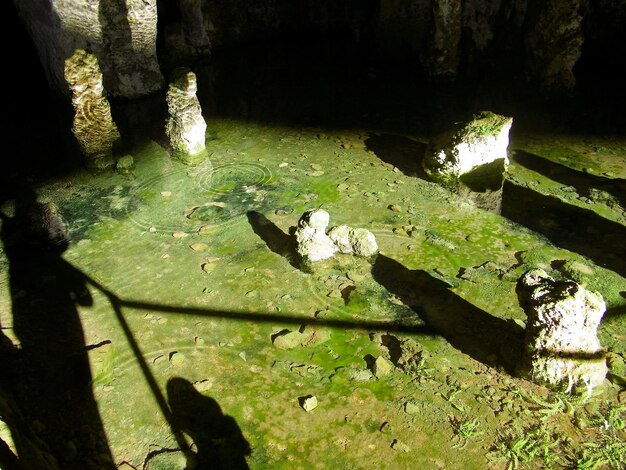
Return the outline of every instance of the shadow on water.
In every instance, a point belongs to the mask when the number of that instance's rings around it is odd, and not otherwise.
[[[253,230],[266,244],[271,251],[283,257],[289,262],[291,266],[297,269],[301,269],[302,265],[300,256],[297,252],[297,247],[295,237],[285,233],[264,215],[256,211],[247,211],[248,220]]]
[[[426,144],[408,138],[403,136],[390,134],[371,134],[365,141],[367,149],[374,152],[381,160],[398,168],[401,172],[407,176],[417,176],[423,179],[429,180],[426,174],[422,168],[422,159],[426,148]]]
[[[213,398],[200,394],[190,382],[182,378],[176,377],[169,379],[167,385],[168,402],[172,413],[172,419],[178,428],[191,437],[197,449],[195,470],[217,470],[224,469],[241,470],[249,468],[245,459],[251,452],[251,448],[234,419],[228,415],[224,415],[218,403]]]
[[[389,257],[379,254],[373,267],[372,273],[375,280],[392,293],[396,294],[405,304],[409,305],[426,324],[442,336],[454,347],[484,364],[502,366],[512,375],[518,362],[522,349],[523,329],[516,324],[493,316],[471,304],[452,292],[446,283],[433,277],[423,270],[411,270]]]
[[[86,279],[81,272],[63,259],[62,254],[68,245],[67,232],[53,205],[39,202],[31,188],[23,188],[15,199],[15,211],[13,217],[3,215],[2,238],[4,249],[9,262],[10,289],[14,332],[20,343],[19,358],[15,357],[18,371],[13,381],[1,385],[13,410],[13,425],[9,423],[20,462],[27,468],[100,469],[115,468],[91,387],[91,375],[84,336],[77,305],[90,306],[93,302],[86,285]]]
[[[594,199],[594,190],[603,191],[613,196],[626,211],[626,180],[620,179],[614,179],[603,177],[581,172],[545,159],[539,156],[520,150],[513,150],[511,157],[514,162],[553,180],[576,189],[578,195]]]
[[[502,206],[502,215],[509,219],[543,235],[553,244],[590,258],[598,265],[614,271],[622,276],[626,276],[626,227],[606,219],[592,211],[567,204],[554,196],[546,196],[523,186],[519,186],[508,180],[504,183]]]

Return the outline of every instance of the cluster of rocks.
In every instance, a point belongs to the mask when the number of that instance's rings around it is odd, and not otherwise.
[[[374,256],[379,250],[374,235],[368,230],[361,228],[352,228],[345,225],[334,227],[327,231],[330,219],[328,212],[322,209],[313,209],[305,212],[301,217],[295,232],[298,253],[304,262],[315,262],[325,260],[334,256],[336,252],[364,257]]]

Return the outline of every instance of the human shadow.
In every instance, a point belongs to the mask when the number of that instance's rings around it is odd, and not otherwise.
[[[243,435],[234,418],[223,413],[217,401],[198,392],[190,382],[182,378],[176,377],[167,380],[167,393],[169,406],[172,414],[172,420],[176,427],[187,434],[193,441],[196,447],[195,464],[194,469],[199,470],[237,470],[249,469],[245,457],[250,455],[251,451],[250,445]]]
[[[248,220],[253,230],[265,243],[271,251],[285,258],[291,266],[297,269],[301,269],[303,265],[301,256],[297,253],[297,245],[295,237],[285,233],[264,215],[256,211],[247,211]]]
[[[504,183],[502,203],[502,215],[512,221],[520,224],[543,235],[554,245],[576,252],[591,259],[598,265],[614,271],[622,276],[626,276],[626,227],[603,217],[590,210],[567,204],[555,196],[544,195],[526,187],[517,185],[508,180]]]
[[[82,273],[61,257],[68,244],[68,233],[54,204],[38,202],[34,190],[25,186],[16,194],[14,216],[3,215],[1,235],[5,252],[9,262],[10,289],[12,301],[13,331],[20,343],[19,371],[14,381],[7,385],[15,417],[19,417],[20,426],[15,425],[11,428],[19,460],[25,468],[39,468],[41,458],[55,463],[49,468],[78,469],[100,469],[115,468],[91,386],[91,376],[85,340],[77,305],[90,306],[93,302]]]
[[[385,162],[394,166],[407,176],[417,176],[423,179],[429,180],[422,167],[422,160],[427,145],[400,135],[388,134],[384,133],[380,134],[373,133],[365,140],[366,148],[375,153],[378,158]]]
[[[620,179],[613,179],[581,172],[557,163],[553,162],[531,153],[520,150],[514,150],[511,154],[511,159],[516,163],[521,165],[530,170],[534,171],[562,184],[575,188],[578,194],[587,198],[594,199],[593,190],[597,190],[605,192],[613,196],[626,211],[626,180]]]
[[[482,363],[493,366],[501,366],[513,375],[522,351],[523,329],[511,321],[506,321],[491,315],[463,299],[451,291],[446,283],[433,277],[423,270],[410,270],[398,262],[379,253],[372,270],[372,274],[375,280],[390,292],[396,295],[406,304],[410,306],[425,323],[444,338],[454,347]]]

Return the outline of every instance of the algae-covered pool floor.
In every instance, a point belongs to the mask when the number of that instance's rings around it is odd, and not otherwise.
[[[504,189],[502,215],[481,210],[421,176],[418,154],[427,139],[361,130],[274,127],[226,119],[209,120],[208,161],[192,167],[171,160],[165,149],[152,141],[133,150],[135,168],[128,174],[78,174],[38,189],[38,199],[56,203],[69,228],[72,242],[62,258],[92,295],[89,304],[76,306],[93,379],[86,392],[98,408],[81,430],[55,429],[66,446],[61,468],[105,468],[109,454],[118,468],[177,469],[196,460],[223,464],[201,468],[305,469],[314,468],[619,468],[625,456],[626,310],[625,213],[626,145],[624,141],[588,139],[569,136],[515,135],[509,148],[512,159]],[[554,392],[513,375],[520,350],[525,318],[514,291],[517,278],[531,267],[541,267],[554,274],[571,278],[604,295],[608,309],[598,335],[608,351],[609,377],[590,399]],[[367,228],[375,234],[381,252],[374,260],[341,255],[305,271],[298,266],[290,231],[304,210],[319,207],[331,213],[331,224]],[[16,300],[10,289],[9,260],[2,256],[0,318],[4,333],[18,346],[30,333],[13,330]],[[108,448],[79,463],[93,446],[93,429],[104,429]],[[32,425],[33,433],[51,434],[44,424]],[[46,377],[30,378],[28,387],[39,387]],[[7,425],[2,439],[11,442]]]

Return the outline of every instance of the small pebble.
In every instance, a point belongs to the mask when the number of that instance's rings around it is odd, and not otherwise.
[[[401,207],[395,204],[392,204],[388,206],[388,209],[394,212],[401,212]]]
[[[181,231],[177,231],[177,232],[172,233],[172,236],[177,239],[181,239],[186,237],[189,235],[186,233]]]
[[[172,191],[162,191],[160,194],[164,197],[170,197],[172,193],[170,192]]]
[[[316,408],[318,405],[317,397],[310,395],[309,396],[301,397],[298,399],[301,407],[307,412],[309,412]]]

